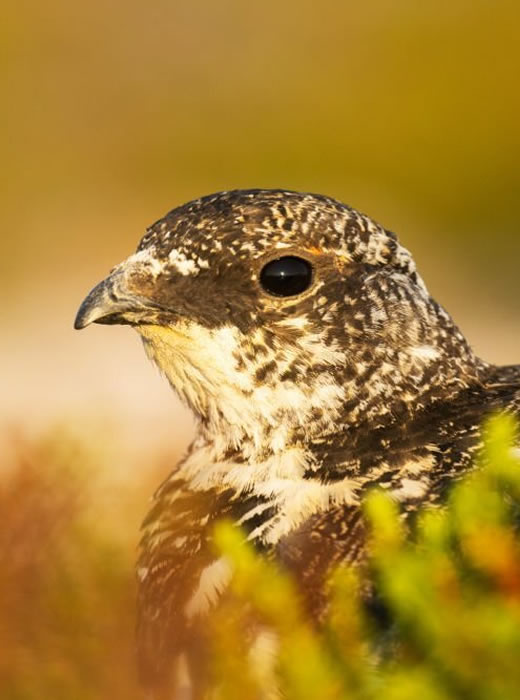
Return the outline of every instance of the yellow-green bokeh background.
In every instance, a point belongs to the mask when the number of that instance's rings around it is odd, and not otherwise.
[[[70,323],[85,292],[114,264],[132,251],[145,227],[175,205],[207,192],[237,187],[282,187],[326,193],[356,206],[395,231],[414,252],[427,282],[485,356],[502,363],[518,360],[518,265],[520,246],[516,200],[520,182],[519,90],[520,54],[518,38],[520,6],[512,0],[456,0],[419,3],[408,0],[263,2],[172,0],[72,3],[61,0],[22,0],[9,6],[2,31],[5,49],[7,137],[3,168],[1,277],[4,319],[2,416],[51,417],[100,402],[124,421],[156,412],[157,421],[171,401],[125,329],[94,329],[74,336]]]

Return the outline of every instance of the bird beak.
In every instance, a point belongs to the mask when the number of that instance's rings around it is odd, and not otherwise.
[[[128,278],[126,266],[120,265],[113,270],[109,276],[93,288],[81,304],[75,319],[74,328],[80,330],[93,323],[108,324],[129,324],[136,323],[147,312],[160,308],[150,300],[128,289]]]
[[[123,306],[118,298],[114,295],[114,285],[112,276],[109,276],[93,288],[84,300],[81,305],[76,316],[74,324],[74,329],[82,329],[94,322],[103,322],[103,320],[115,313],[123,311]]]

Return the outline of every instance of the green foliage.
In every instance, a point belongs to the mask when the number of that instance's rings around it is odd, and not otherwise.
[[[232,587],[234,598],[215,614],[216,650],[214,665],[221,698],[263,698],[277,686],[288,699],[378,698],[475,699],[516,699],[520,685],[520,543],[516,532],[517,506],[520,502],[520,466],[512,448],[516,432],[513,419],[504,415],[489,422],[485,447],[476,471],[452,490],[447,509],[421,512],[412,537],[405,531],[395,504],[384,492],[373,492],[364,504],[371,529],[371,575],[392,622],[386,631],[375,625],[361,602],[359,578],[350,570],[338,570],[330,580],[331,608],[324,628],[319,633],[307,623],[294,583],[272,564],[255,555],[236,530],[226,523],[216,530],[218,549],[232,561],[235,571]],[[270,668],[259,673],[257,660],[247,648],[247,624],[252,618],[270,630],[276,653],[272,653]]]
[[[492,421],[478,469],[452,491],[447,509],[421,513],[412,537],[406,535],[393,502],[382,493],[373,493],[366,502],[366,514],[371,526],[371,575],[394,623],[386,630],[379,629],[362,604],[360,577],[352,570],[340,569],[329,579],[331,607],[323,630],[309,625],[294,581],[253,552],[236,529],[224,524],[216,532],[218,547],[234,564],[233,593],[212,616],[216,697],[225,700],[271,700],[279,687],[287,700],[381,699],[470,700],[514,700],[520,686],[520,545],[515,529],[520,501],[520,466],[511,449],[515,428],[512,419],[505,417]],[[100,444],[93,450],[61,433],[37,442],[18,441],[11,458],[0,470],[0,697],[4,700],[102,700],[142,698],[136,677],[134,651],[134,560],[139,518],[157,475],[106,483],[112,465]],[[251,649],[251,622],[264,631]],[[162,474],[166,464],[158,457]]]

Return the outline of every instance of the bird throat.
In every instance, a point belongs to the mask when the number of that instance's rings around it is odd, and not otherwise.
[[[413,420],[414,415],[440,400],[448,400],[478,379],[479,368],[460,335],[460,353],[444,352],[442,346],[423,342],[404,346],[391,356],[386,353],[384,342],[371,351],[371,364],[366,363],[367,350],[360,339],[355,340],[360,352],[345,342],[342,349],[326,344],[320,333],[305,327],[305,318],[297,322],[300,338],[292,344],[279,345],[268,342],[262,328],[247,336],[232,324],[210,329],[192,321],[180,321],[170,325],[140,325],[136,327],[142,338],[147,355],[167,378],[172,387],[193,412],[200,423],[198,444],[211,445],[214,461],[227,461],[231,454],[235,462],[260,463],[294,448],[305,448],[310,455],[313,447],[322,443],[338,432],[344,433],[375,430],[398,420],[401,424]]]
[[[159,368],[179,396],[192,410],[199,421],[201,441],[211,445],[217,461],[232,453],[244,461],[262,461],[271,456],[278,455],[301,444],[304,439],[309,440],[331,432],[337,426],[346,397],[344,388],[332,371],[346,362],[344,354],[329,349],[319,352],[319,338],[306,340],[307,348],[295,346],[282,352],[277,347],[267,348],[258,332],[254,339],[244,337],[235,327],[227,326],[216,329],[207,329],[195,323],[183,323],[175,326],[142,325],[137,327],[148,356]],[[300,376],[291,376],[292,366],[297,365],[307,371],[307,381],[302,381]],[[320,366],[322,371],[313,371],[313,363]],[[255,355],[253,344],[263,349]]]

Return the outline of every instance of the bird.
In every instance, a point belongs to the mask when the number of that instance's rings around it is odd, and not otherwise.
[[[181,655],[195,677],[204,677],[204,645],[207,615],[226,593],[232,574],[230,563],[217,554],[212,542],[215,524],[225,518],[241,529],[260,555],[274,561],[296,579],[309,616],[318,621],[327,613],[325,581],[335,565],[363,566],[367,556],[367,532],[361,502],[369,489],[384,488],[398,505],[405,520],[412,519],[420,508],[442,505],[450,486],[471,470],[482,443],[482,421],[497,410],[520,414],[520,366],[496,366],[479,358],[447,312],[430,295],[408,250],[400,244],[396,235],[357,210],[327,196],[276,189],[222,191],[178,206],[148,228],[135,253],[119,264],[84,298],[74,324],[78,330],[92,323],[130,325],[141,336],[146,352],[197,419],[197,433],[185,456],[157,490],[144,524],[138,564],[138,651],[142,678],[148,687],[167,687]]]

